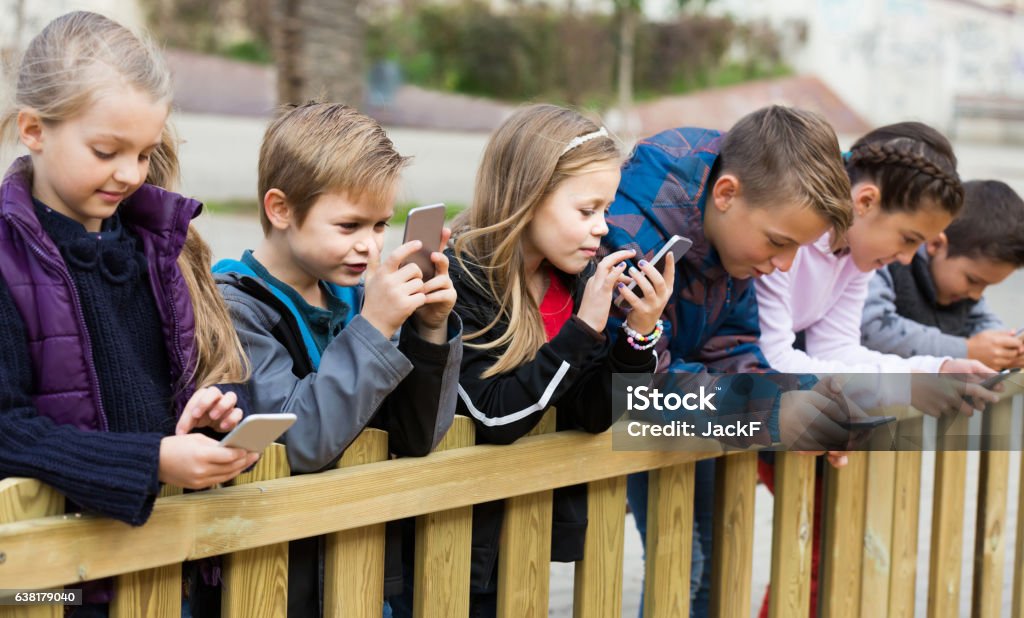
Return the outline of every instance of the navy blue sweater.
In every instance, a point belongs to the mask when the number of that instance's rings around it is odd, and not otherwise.
[[[33,379],[25,326],[5,282],[0,278],[0,477],[21,476],[34,477],[60,490],[77,507],[138,525],[147,521],[160,486],[158,478],[160,440],[173,432],[175,424],[168,357],[159,316],[149,285],[145,256],[133,235],[121,226],[116,216],[105,222],[100,234],[87,232],[80,224],[37,203],[37,213],[44,228],[59,248],[69,268],[83,308],[110,432],[89,432],[65,425],[60,426],[37,414],[32,401]]]

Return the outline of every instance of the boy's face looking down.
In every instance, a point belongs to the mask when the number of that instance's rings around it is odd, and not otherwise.
[[[297,221],[282,192],[272,189],[264,200],[267,213],[272,225],[271,235],[277,237],[282,254],[295,274],[343,286],[356,286],[368,269],[378,264],[388,223],[394,212],[394,202],[398,187],[393,187],[383,201],[362,197],[354,199],[343,193],[327,193],[320,195],[309,209],[301,222]]]
[[[926,249],[931,259],[929,267],[936,292],[937,302],[941,305],[949,305],[968,298],[975,301],[979,301],[987,286],[1000,283],[1014,272],[1015,264],[994,260],[988,257],[960,255],[952,257],[948,255],[948,242],[944,233],[926,244]]]
[[[741,184],[736,176],[724,173],[715,181],[704,216],[705,235],[718,253],[727,273],[738,280],[770,274],[776,270],[788,271],[800,246],[812,243],[829,229],[828,221],[805,204],[798,202],[757,206],[750,204],[744,197]]]

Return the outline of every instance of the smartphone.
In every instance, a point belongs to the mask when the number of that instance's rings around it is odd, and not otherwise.
[[[659,272],[663,272],[666,258],[670,251],[673,255],[674,259],[677,263],[688,251],[692,247],[693,241],[687,238],[677,235],[673,235],[658,251],[650,261]],[[642,289],[636,287],[636,281],[632,281],[624,288],[632,291],[639,297],[643,296]],[[624,297],[618,294],[613,302],[620,307],[625,303]]]
[[[894,416],[875,416],[866,418],[850,419],[836,423],[840,426],[850,431],[854,431],[869,430],[899,420]]]
[[[227,447],[241,448],[253,452],[261,453],[269,445],[293,425],[297,418],[295,414],[289,413],[278,413],[276,414],[254,414],[246,417],[227,435],[221,440],[220,444]]]
[[[431,279],[435,273],[435,268],[430,258],[431,254],[442,250],[441,244],[445,215],[445,207],[443,203],[439,203],[415,208],[409,211],[404,232],[403,244],[415,240],[422,241],[422,248],[417,252],[411,255],[402,265],[409,263],[415,263],[422,271],[424,281]]]
[[[980,383],[981,386],[989,390],[1008,378],[1010,376],[1021,371],[1021,368],[1006,369]]]
[[[1024,340],[1024,327],[1021,327],[1023,328],[1018,329],[1015,334],[1016,337],[1022,340]]]

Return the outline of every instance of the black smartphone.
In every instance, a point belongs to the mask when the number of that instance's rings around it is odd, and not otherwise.
[[[1006,369],[980,383],[980,385],[989,390],[991,389],[1012,375],[1021,371],[1021,368]]]
[[[676,263],[689,251],[693,244],[692,240],[682,236],[677,235],[673,235],[666,242],[650,260],[657,271],[663,272],[667,255],[671,252]],[[632,281],[624,288],[632,291],[639,297],[643,296],[642,289],[636,287],[636,281]],[[617,306],[621,306],[625,301],[623,297],[619,293],[613,301]],[[632,262],[628,262],[630,267],[636,267]]]
[[[845,421],[837,422],[838,425],[850,431],[854,431],[869,430],[899,420],[894,416],[875,416],[866,418],[848,419]]]
[[[403,244],[415,240],[421,240],[422,248],[407,259],[403,264],[414,263],[418,265],[423,274],[423,280],[426,281],[434,277],[435,268],[430,258],[432,253],[442,251],[441,242],[444,224],[445,212],[445,207],[443,203],[418,207],[409,211],[404,232]]]

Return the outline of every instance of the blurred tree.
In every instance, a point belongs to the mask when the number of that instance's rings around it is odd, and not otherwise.
[[[312,99],[342,102],[358,107],[363,105],[364,87],[365,22],[360,12],[362,0],[277,0],[275,4],[272,37],[277,76],[279,104],[302,103]]]
[[[620,111],[625,114],[632,105],[634,97],[634,72],[637,23],[643,12],[644,0],[612,0],[619,20],[619,36],[617,105]],[[691,6],[700,11],[712,0],[676,0],[677,7],[681,10]]]

